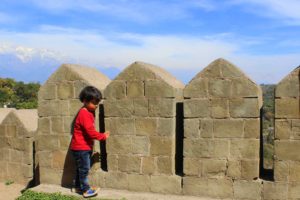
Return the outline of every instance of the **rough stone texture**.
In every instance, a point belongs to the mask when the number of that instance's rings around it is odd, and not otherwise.
[[[233,198],[233,194],[235,194],[234,198],[242,199],[246,198],[244,192],[253,194],[252,200],[260,198],[260,188],[251,181],[259,176],[259,157],[260,111],[262,95],[260,87],[253,82],[236,67],[227,61],[222,59],[218,59],[212,63],[201,72],[193,78],[184,90],[184,152],[184,170],[185,176],[183,184],[183,190],[185,194],[223,198]],[[245,184],[232,184],[232,180],[245,180]],[[233,187],[237,192],[233,192]]]
[[[25,184],[33,179],[33,147],[34,135],[37,128],[37,110],[33,109],[24,110],[20,110],[8,109],[10,111],[2,121],[0,125],[1,126],[0,139],[2,141],[2,145],[0,147],[1,154],[0,158],[0,162],[5,162],[5,166],[3,166],[3,170],[1,173],[0,180],[5,181],[9,180],[18,183]]]
[[[37,123],[38,127],[36,139],[36,167],[40,167],[40,183],[53,183],[65,185],[71,185],[74,174],[74,162],[71,153],[68,151],[72,134],[72,124],[75,117],[82,104],[79,100],[78,96],[84,87],[90,85],[94,86],[100,90],[103,94],[104,89],[110,81],[108,78],[93,68],[76,65],[67,64],[63,64],[58,70],[51,75],[44,85],[41,86],[38,96],[39,101],[38,114],[39,118]],[[98,120],[98,112],[96,112],[96,120]],[[100,167],[93,166],[93,170]],[[96,152],[100,152],[100,149],[95,149]],[[119,95],[123,94],[119,90]],[[97,126],[98,122],[95,123]]]
[[[299,86],[300,80],[299,78],[300,68],[298,67],[288,75],[281,81],[280,81],[275,90],[275,143],[274,150],[275,152],[274,159],[275,157],[274,166],[275,181],[283,181],[289,183],[296,181],[299,181],[300,157],[298,152],[300,151],[299,134],[299,122],[300,114],[299,100],[300,102],[299,93],[300,89]],[[299,198],[299,197],[293,188],[297,188],[294,183],[289,185],[289,198]]]
[[[135,62],[129,66],[114,79],[107,87],[104,92],[106,98],[104,102],[105,116],[105,129],[111,131],[111,136],[107,142],[108,166],[108,173],[106,177],[109,187],[115,187],[137,191],[150,191],[164,193],[180,193],[181,183],[180,178],[172,178],[175,174],[175,148],[176,114],[176,102],[181,99],[184,85],[166,72],[160,68],[149,64],[139,62]],[[110,183],[116,174],[122,177],[122,181],[115,186]],[[110,173],[112,169],[115,173]],[[119,94],[118,90],[123,94]]]

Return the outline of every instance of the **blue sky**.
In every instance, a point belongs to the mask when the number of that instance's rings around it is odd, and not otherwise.
[[[20,48],[27,58],[40,51],[55,52],[51,54],[51,59],[56,59],[55,66],[44,67],[41,63],[39,75],[39,61],[35,62],[34,71],[38,76],[32,76],[32,81],[44,81],[58,66],[62,62],[71,62],[94,66],[107,72],[111,68],[121,70],[134,61],[138,60],[161,66],[181,80],[186,83],[213,60],[222,57],[230,61],[239,67],[258,83],[277,83],[292,70],[300,64],[300,0],[294,0],[153,0],[146,1],[138,0],[22,0],[1,0],[0,9],[0,54],[15,53],[20,53]],[[18,65],[9,69],[15,79],[23,79],[22,75],[25,69],[31,71],[28,59],[22,60]],[[0,74],[7,75],[5,66],[1,66],[1,56],[0,58]],[[30,76],[26,76],[26,81],[31,81]]]

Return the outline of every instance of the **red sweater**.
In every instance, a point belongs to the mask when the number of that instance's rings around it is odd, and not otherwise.
[[[93,113],[88,111],[85,107],[81,108],[75,120],[74,126],[74,130],[70,148],[72,149],[70,150],[92,150],[93,145],[93,141],[94,139],[99,140],[105,140],[106,136],[102,133],[100,133],[95,130],[95,126],[94,124],[95,118]]]

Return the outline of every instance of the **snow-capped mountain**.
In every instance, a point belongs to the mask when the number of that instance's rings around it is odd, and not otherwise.
[[[4,44],[5,45],[0,45],[0,78],[13,78],[19,81],[30,82],[40,82],[42,83],[47,80],[50,75],[63,63],[73,63],[75,64],[84,63],[77,59],[71,58],[59,52],[57,52],[47,49],[42,49],[32,48],[21,46],[16,46]],[[99,70],[110,78],[114,78],[120,71],[119,69],[113,67],[109,68],[104,68],[100,66],[93,66],[98,68]],[[89,65],[89,63],[84,62],[85,65]]]

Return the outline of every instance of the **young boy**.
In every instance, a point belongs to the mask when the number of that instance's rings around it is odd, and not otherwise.
[[[75,160],[76,166],[76,174],[75,185],[77,192],[82,193],[84,197],[91,197],[97,195],[98,189],[91,188],[88,183],[88,175],[90,167],[90,161],[94,140],[106,140],[109,136],[109,132],[104,133],[100,133],[96,131],[94,123],[95,119],[95,110],[97,109],[98,105],[102,98],[101,92],[97,88],[90,86],[86,86],[81,92],[79,96],[80,100],[83,104],[83,107],[79,111],[74,122],[74,129],[71,143],[70,148],[72,151]]]

